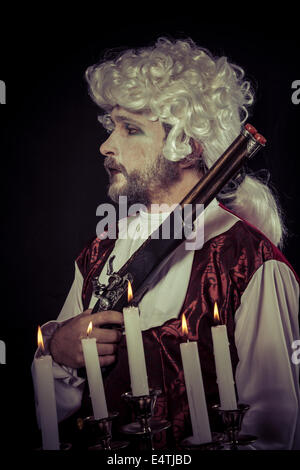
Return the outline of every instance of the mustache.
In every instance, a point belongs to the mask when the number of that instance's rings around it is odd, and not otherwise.
[[[112,157],[106,157],[104,164],[105,169],[109,174],[110,170],[116,170],[121,172],[126,175],[127,175],[127,172],[125,168],[122,164],[118,164]]]

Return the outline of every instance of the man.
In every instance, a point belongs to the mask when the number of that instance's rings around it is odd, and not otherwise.
[[[82,251],[75,264],[75,279],[58,320],[42,326],[47,351],[52,354],[59,419],[63,420],[81,409],[86,382],[76,371],[84,365],[80,338],[86,334],[88,324],[92,318],[100,363],[103,369],[108,409],[120,412],[120,423],[130,422],[130,414],[120,397],[130,386],[125,338],[118,329],[123,323],[122,311],[103,311],[90,315],[97,299],[93,294],[93,278],[97,275],[101,284],[108,283],[108,263],[116,273],[168,214],[168,207],[178,204],[239,133],[253,99],[250,83],[243,80],[243,71],[223,58],[216,58],[190,41],[172,41],[162,38],[152,47],[125,52],[113,60],[108,60],[89,68],[86,75],[92,97],[104,113],[99,119],[110,134],[100,148],[110,180],[108,195],[116,202],[120,196],[126,196],[129,204],[140,203],[145,207],[137,214],[119,222],[117,240],[99,236]],[[171,421],[171,429],[156,443],[158,447],[179,445],[183,438],[192,434],[178,339],[182,338],[181,323],[183,312],[188,319],[189,338],[198,342],[205,392],[212,430],[218,429],[218,421],[211,411],[211,406],[219,402],[211,335],[214,302],[218,304],[221,320],[227,327],[238,402],[251,405],[243,421],[243,432],[258,437],[252,449],[287,449],[300,448],[299,403],[299,367],[292,362],[293,342],[299,338],[298,311],[299,280],[276,246],[282,243],[284,232],[277,204],[267,185],[248,175],[239,175],[206,209],[204,215],[204,245],[191,251],[182,243],[164,263],[139,305],[149,385],[162,389],[153,414]]]

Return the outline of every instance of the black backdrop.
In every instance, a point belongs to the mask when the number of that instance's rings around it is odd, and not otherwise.
[[[277,189],[285,214],[290,236],[283,251],[296,270],[300,272],[298,221],[299,188],[298,175],[300,106],[292,103],[292,81],[300,80],[299,55],[296,25],[285,22],[274,23],[271,19],[263,23],[253,21],[246,26],[237,22],[208,23],[196,16],[176,16],[163,20],[144,14],[142,20],[126,20],[122,16],[105,19],[104,15],[93,21],[93,11],[89,12],[91,18],[74,21],[66,16],[61,22],[59,13],[48,18],[49,10],[41,14],[39,21],[18,16],[18,22],[11,20],[9,27],[1,31],[0,79],[6,82],[7,104],[0,107],[1,197],[2,240],[1,259],[2,283],[0,337],[7,345],[7,365],[0,365],[1,395],[0,409],[2,430],[9,445],[17,440],[20,446],[29,449],[36,443],[36,429],[30,367],[36,344],[37,326],[57,317],[73,278],[74,260],[87,241],[94,236],[98,219],[95,214],[98,205],[106,200],[106,175],[103,170],[99,147],[104,135],[97,121],[97,109],[88,96],[83,76],[88,65],[95,63],[107,48],[130,47],[152,44],[158,36],[190,37],[217,55],[226,55],[230,61],[242,66],[255,87],[257,95],[253,114],[249,119],[268,140],[268,145],[251,164],[252,169],[266,168],[270,170],[272,183]]]

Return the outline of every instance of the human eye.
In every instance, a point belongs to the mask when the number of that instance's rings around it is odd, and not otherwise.
[[[125,123],[124,126],[129,136],[130,135],[139,135],[143,133],[141,129],[136,126],[133,126],[133,125],[129,123]]]

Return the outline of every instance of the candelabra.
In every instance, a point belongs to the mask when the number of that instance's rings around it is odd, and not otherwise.
[[[221,417],[224,425],[224,440],[223,442],[225,447],[229,447],[230,450],[238,450],[238,447],[241,446],[247,445],[255,441],[257,438],[256,436],[252,435],[241,434],[241,430],[242,422],[246,412],[249,410],[250,406],[246,404],[238,404],[237,409],[233,410],[224,410],[218,405],[213,406],[213,410],[214,408]]]
[[[184,439],[181,443],[181,447],[188,450],[214,450],[227,449],[236,451],[241,446],[247,445],[255,441],[258,437],[251,435],[241,434],[241,428],[243,419],[250,406],[243,404],[238,404],[237,409],[231,410],[223,410],[219,405],[215,405],[211,408],[221,416],[224,427],[224,433],[212,433],[212,441],[199,444],[196,437],[192,436]]]
[[[134,415],[137,420],[121,427],[121,432],[132,437],[139,438],[140,450],[154,450],[153,445],[153,435],[168,429],[171,425],[171,423],[163,419],[153,417],[153,412],[156,402],[157,396],[161,394],[161,389],[150,389],[149,395],[137,396],[133,396],[131,392],[128,392],[122,395],[122,399],[127,402],[132,406]]]
[[[111,412],[107,418],[98,419],[93,416],[89,416],[81,420],[77,421],[77,425],[79,430],[83,432],[86,430],[89,435],[93,435],[93,444],[88,446],[88,450],[109,450],[119,450],[127,447],[129,443],[126,441],[116,441],[112,440],[112,421],[118,416],[118,412]]]
[[[157,397],[161,394],[161,390],[157,389],[150,389],[149,395],[137,396],[133,396],[131,392],[124,393],[121,397],[125,402],[129,403],[133,410],[135,421],[124,425],[118,431],[138,441],[138,446],[140,451],[153,451],[153,435],[168,429],[172,424],[167,420],[154,417],[153,413]],[[241,434],[241,428],[243,419],[250,406],[243,404],[238,404],[237,409],[231,410],[224,410],[218,405],[213,405],[212,410],[221,416],[224,427],[224,433],[212,433],[212,440],[209,442],[199,443],[197,436],[190,436],[186,438],[180,443],[180,447],[186,450],[216,450],[227,449],[236,451],[241,446],[247,445],[255,441],[258,437],[251,435]],[[112,422],[118,416],[118,412],[112,412],[107,418],[97,419],[93,416],[89,416],[77,422],[78,429],[87,431],[88,438],[93,435],[93,443],[90,442],[87,446],[88,450],[110,450],[114,451],[122,449],[128,446],[130,442],[124,441],[114,441],[112,438]]]

